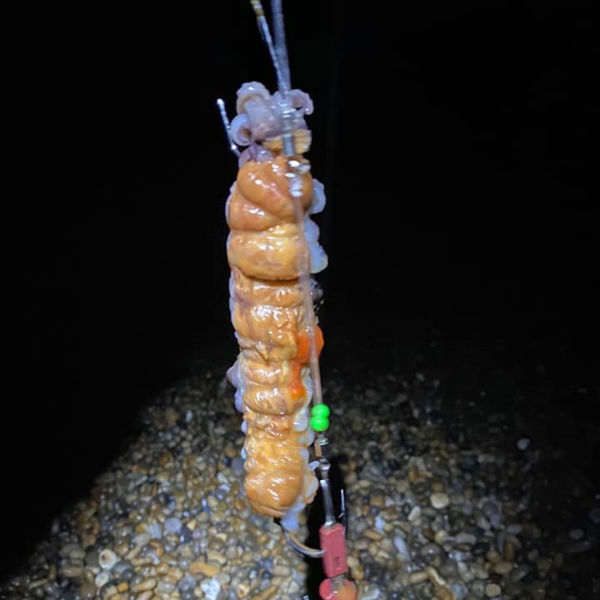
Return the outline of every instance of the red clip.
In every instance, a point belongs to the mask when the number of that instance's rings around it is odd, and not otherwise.
[[[323,600],[357,600],[357,594],[358,592],[355,584],[345,579],[338,581],[335,585],[330,579],[326,579],[321,582],[319,589],[319,593],[322,599]]]
[[[330,578],[345,574],[348,570],[344,527],[338,523],[329,527],[322,525],[319,531],[321,548],[324,552],[322,559],[324,572]]]
[[[337,595],[333,587],[330,579],[326,579],[321,582],[319,589],[319,593],[322,599],[323,600],[337,600]]]

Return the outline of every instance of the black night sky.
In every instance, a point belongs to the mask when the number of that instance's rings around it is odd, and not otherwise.
[[[418,344],[434,335],[449,350],[435,359],[451,370],[470,360],[487,372],[514,364],[543,365],[556,385],[598,389],[598,209],[596,136],[598,40],[591,9],[578,2],[346,3],[290,0],[284,3],[293,85],[309,92],[314,101],[312,163],[314,175],[325,183],[329,203],[319,222],[330,266],[321,279],[325,292],[322,324],[326,339],[324,369],[363,365],[364,369],[414,368]],[[204,11],[168,4],[131,8],[81,5],[75,13],[53,6],[35,17],[40,34],[22,47],[28,65],[22,83],[20,192],[14,196],[15,214],[5,225],[15,236],[19,341],[14,351],[16,392],[4,401],[2,440],[4,500],[9,504],[8,534],[16,561],[61,506],[82,494],[131,433],[137,409],[161,390],[189,372],[196,360],[219,366],[234,361],[236,349],[228,314],[224,203],[236,173],[236,160],[228,151],[214,100],[222,95],[232,113],[239,85],[255,79],[274,89],[275,79],[247,1],[229,0]],[[569,404],[578,415],[593,414],[593,392]],[[598,465],[598,441],[584,452],[592,468]],[[480,357],[476,348],[492,344],[503,349]],[[565,445],[578,434],[564,425]]]

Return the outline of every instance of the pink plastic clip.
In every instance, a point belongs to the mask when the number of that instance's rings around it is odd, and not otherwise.
[[[345,574],[348,570],[344,528],[341,524],[337,523],[335,525],[328,527],[324,525],[320,527],[320,546],[324,553],[322,558],[324,573],[330,578]]]

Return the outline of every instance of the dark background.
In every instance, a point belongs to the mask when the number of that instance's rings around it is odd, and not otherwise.
[[[597,386],[598,217],[596,137],[598,41],[590,7],[579,3],[355,3],[288,0],[285,4],[293,85],[311,93],[317,111],[309,119],[314,142],[310,156],[314,175],[325,182],[329,204],[318,222],[331,265],[321,278],[327,299],[321,316],[326,338],[325,369],[360,363],[373,370],[415,368],[414,349],[432,336],[449,347],[445,367],[459,354],[473,358],[478,347],[502,342],[497,366],[542,362],[561,385]],[[7,374],[15,389],[4,401],[2,434],[5,540],[9,538],[12,565],[20,559],[59,508],[83,493],[128,437],[138,408],[202,361],[219,366],[233,362],[236,351],[227,309],[224,203],[237,169],[234,157],[228,152],[214,100],[222,95],[232,113],[236,91],[243,81],[260,80],[273,90],[274,77],[247,1],[229,0],[204,12],[167,5],[134,9],[104,5],[32,15],[15,54],[25,59],[16,124],[23,133],[16,156],[22,174],[12,202],[17,212],[4,224],[15,237],[8,260],[16,266],[19,340],[12,353],[17,367]],[[585,415],[594,412],[591,394],[572,408]],[[566,426],[560,436],[578,436]]]

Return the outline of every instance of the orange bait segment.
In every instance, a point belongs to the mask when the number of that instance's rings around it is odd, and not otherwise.
[[[297,341],[297,353],[295,357],[291,362],[292,372],[292,381],[289,387],[290,392],[295,399],[299,399],[307,392],[301,380],[301,369],[310,362],[310,337],[306,330],[298,332]],[[324,345],[324,340],[322,331],[317,325],[315,328],[315,340],[317,356],[319,356]]]
[[[295,400],[297,400],[304,396],[306,392],[305,386],[303,384],[301,378],[301,373],[302,363],[298,360],[291,360],[291,367],[292,371],[291,380],[292,380],[289,386],[290,393]]]
[[[310,359],[310,338],[306,330],[298,332],[297,348],[298,348],[295,359],[304,365],[309,363]],[[317,356],[317,358],[320,354],[324,345],[324,340],[322,330],[316,325],[314,334]]]

